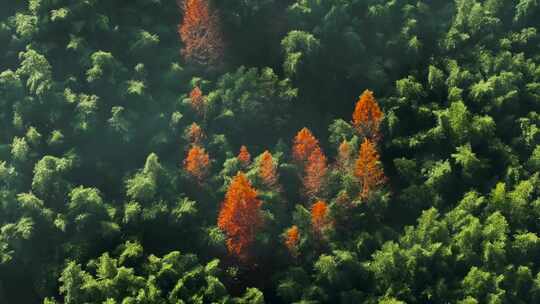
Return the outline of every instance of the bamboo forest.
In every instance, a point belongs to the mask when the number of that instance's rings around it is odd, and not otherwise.
[[[540,0],[0,0],[0,304],[358,304],[454,303],[461,304],[540,304]]]

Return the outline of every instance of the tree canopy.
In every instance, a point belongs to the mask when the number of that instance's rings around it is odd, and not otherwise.
[[[540,7],[538,0],[344,0],[230,1],[208,0],[145,0],[125,1],[14,0],[0,3],[0,303],[86,304],[211,303],[235,304],[292,303],[302,304],[351,303],[540,303]]]

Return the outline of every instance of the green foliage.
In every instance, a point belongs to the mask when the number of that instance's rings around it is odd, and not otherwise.
[[[466,141],[470,136],[470,126],[472,118],[467,108],[463,102],[459,101],[451,104],[449,108],[447,109],[448,129],[451,138],[457,143],[462,143]]]
[[[195,256],[174,251],[167,254],[160,258],[154,255],[146,256],[142,269],[125,266],[126,256],[133,258],[140,258],[143,253],[142,246],[127,242],[126,247],[119,259],[111,257],[108,253],[104,253],[97,259],[89,262],[86,271],[82,266],[71,261],[66,266],[62,272],[60,279],[60,291],[64,296],[65,303],[79,303],[89,301],[100,303],[173,303],[183,302],[188,303],[204,303],[208,302],[221,303],[265,303],[262,293],[255,288],[248,288],[241,298],[233,299],[229,296],[225,287],[221,281],[222,275],[218,261],[214,260],[205,265],[201,265]]]
[[[350,124],[345,121],[341,119],[336,119],[329,127],[330,136],[329,134],[329,140],[334,146],[338,147],[340,143],[344,140],[351,140],[355,133],[354,128]]]
[[[111,116],[108,121],[111,128],[116,132],[121,135],[123,140],[128,141],[134,136],[129,132],[132,128],[132,124],[129,120],[127,116],[125,108],[121,106],[114,106],[111,110]]]
[[[21,36],[21,38],[26,39],[30,39],[33,35],[37,33],[38,29],[37,25],[37,21],[38,21],[36,16],[22,14],[18,13],[15,17],[16,30],[17,34]]]
[[[432,90],[438,90],[442,88],[443,88],[444,82],[445,80],[443,71],[432,65],[430,65],[429,68],[428,80],[429,88]]]
[[[397,81],[396,82],[396,88],[400,97],[410,100],[414,100],[420,97],[424,94],[424,89],[421,84],[417,82],[415,78],[411,76]]]
[[[470,297],[479,301],[485,301],[488,303],[500,303],[505,292],[499,288],[500,281],[504,278],[501,276],[497,277],[490,273],[481,270],[476,267],[472,267],[468,273],[463,280],[462,284],[463,288],[464,295]]]
[[[293,76],[300,73],[301,66],[304,70],[309,67],[311,63],[317,55],[321,46],[319,40],[315,38],[312,34],[301,31],[290,31],[282,41],[281,44],[286,56],[283,67],[288,76]]]
[[[260,132],[268,132],[272,130],[282,130],[289,116],[289,110],[291,106],[291,101],[296,95],[296,90],[291,87],[288,80],[279,80],[277,75],[269,68],[261,69],[240,67],[236,72],[226,74],[220,79],[215,90],[209,94],[208,101],[217,120],[236,134],[246,134],[248,130],[256,129]],[[252,117],[260,117],[253,121]]]
[[[126,193],[131,199],[143,201],[148,201],[152,199],[155,195],[157,191],[157,179],[159,174],[161,170],[161,166],[159,163],[158,158],[156,154],[152,153],[147,158],[145,166],[142,172],[137,173],[131,178],[126,181]]]
[[[13,142],[11,145],[11,153],[14,160],[18,161],[23,162],[27,160],[30,148],[29,147],[25,139],[26,138],[22,138],[14,137]]]
[[[540,145],[538,145],[533,151],[529,159],[528,163],[531,167],[534,170],[539,171],[540,169]]]
[[[470,144],[463,146],[457,147],[457,151],[454,155],[453,153],[452,156],[456,162],[462,167],[462,173],[465,178],[471,179],[474,173],[480,171],[482,166],[482,162],[477,158],[476,154],[472,152]]]
[[[34,173],[32,181],[32,189],[37,194],[45,198],[61,196],[66,194],[69,185],[68,181],[64,178],[65,173],[71,168],[71,160],[64,158],[58,158],[51,156],[45,156],[37,162],[34,168]]]
[[[116,79],[115,75],[120,68],[119,64],[110,52],[98,51],[93,53],[90,57],[92,63],[92,67],[86,71],[87,81],[91,83],[104,78],[105,76],[109,82],[114,83]]]
[[[150,48],[159,44],[160,40],[158,35],[156,34],[149,33],[148,31],[140,30],[136,35],[136,37],[135,41],[131,46],[131,50],[134,51],[146,51]]]
[[[95,95],[89,96],[84,94],[80,94],[78,100],[76,107],[74,121],[74,128],[76,131],[87,132],[93,128],[95,124],[95,117],[98,106],[99,97]]]
[[[516,6],[516,13],[514,19],[514,21],[519,22],[523,22],[525,18],[527,18],[534,14],[534,11],[538,9],[539,6],[537,1],[533,0],[520,0],[518,4]]]
[[[99,190],[91,188],[85,188],[81,186],[73,189],[69,194],[70,200],[67,206],[67,217],[77,234],[80,234],[86,236],[90,236],[97,233],[103,235],[119,230],[115,223],[111,225],[106,225],[112,220],[106,205],[103,202]],[[110,230],[111,227],[113,231]]]
[[[53,83],[52,76],[52,68],[45,56],[41,54],[29,47],[28,46],[27,50],[20,53],[18,58],[21,60],[21,64],[19,68],[16,72],[18,76],[19,76],[26,80],[26,85],[29,92],[38,96],[42,96],[48,92],[52,87]]]
[[[220,20],[218,28],[226,43],[223,60],[214,66],[198,66],[183,59],[177,24],[186,16],[175,1],[33,0],[4,2],[0,6],[0,280],[0,303],[225,303],[540,303],[540,187],[540,47],[539,38],[540,2],[536,0],[485,0],[425,1],[295,0],[207,1]],[[243,170],[262,201],[261,213],[264,223],[250,245],[250,258],[241,262],[227,254],[227,236],[215,224],[231,177]],[[366,89],[372,90],[384,115],[375,144],[387,181],[366,200],[357,196],[362,186],[352,172],[362,139],[349,121],[359,94]],[[324,180],[327,191],[312,199],[301,191],[306,165],[292,161],[293,136],[303,127],[311,129],[328,161],[328,173]],[[192,144],[184,132],[195,122],[205,135],[198,143],[210,155],[208,175],[200,182],[188,177],[183,163]],[[279,183],[271,188],[261,182],[259,169],[261,152],[272,151]],[[313,229],[311,208],[317,199],[329,206],[321,232]],[[252,164],[245,166],[235,158],[241,145],[248,146]],[[350,159],[337,162],[342,141],[349,144]],[[201,89],[201,97],[190,94],[195,87]]]

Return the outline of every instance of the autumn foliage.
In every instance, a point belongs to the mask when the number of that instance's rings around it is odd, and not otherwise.
[[[355,171],[355,175],[358,179],[362,188],[360,196],[364,199],[368,198],[371,192],[376,188],[385,182],[386,178],[379,162],[379,155],[373,142],[367,139],[365,139],[360,148],[359,156],[356,162]]]
[[[183,10],[184,15],[182,22],[178,28],[178,32],[183,43],[184,47],[181,52],[185,59],[192,62],[208,65],[216,64],[222,57],[224,49],[224,45],[220,28],[220,22],[218,12],[212,11],[207,0],[184,0],[183,5],[179,3]]]
[[[356,105],[353,113],[352,122],[355,128],[359,133],[361,135],[369,138],[372,140],[376,140],[380,137],[379,130],[383,115],[374,96],[372,91],[366,89],[362,94]]]
[[[299,236],[299,230],[297,226],[293,225],[291,228],[287,229],[285,237],[285,245],[293,257],[297,257],[298,255],[298,246],[300,234]]]
[[[294,139],[293,146],[292,155],[294,160],[299,164],[304,164],[308,159],[314,150],[315,151],[319,147],[319,143],[317,139],[313,135],[309,129],[304,128],[299,131]]]
[[[328,224],[328,220],[327,216],[328,210],[327,204],[323,201],[319,201],[312,205],[311,210],[311,219],[312,229],[313,229],[315,233],[319,234],[326,225]]]
[[[328,168],[327,167],[327,159],[320,148],[318,146],[311,154],[308,159],[307,163],[305,167],[305,172],[303,182],[305,193],[307,197],[312,198],[316,198],[320,194],[323,189],[324,183]]]
[[[259,167],[259,176],[262,180],[263,184],[270,188],[275,188],[278,183],[278,176],[276,168],[272,155],[269,151],[265,151],[261,156]]]
[[[251,163],[251,156],[246,146],[242,145],[238,154],[237,159],[241,165],[242,166],[245,168],[246,167]]]
[[[204,137],[204,133],[202,129],[196,122],[192,123],[187,132],[187,136],[189,140],[192,144],[199,145],[200,145]]]
[[[189,151],[187,156],[184,162],[184,167],[187,172],[194,177],[200,182],[207,176],[209,170],[210,160],[209,156],[204,149],[197,145],[194,145]]]
[[[205,102],[202,90],[197,86],[190,92],[190,102],[191,106],[199,115],[203,115],[205,111]]]
[[[227,235],[227,246],[228,250],[231,254],[244,261],[248,259],[249,255],[249,248],[255,238],[256,233],[263,223],[260,213],[261,201],[257,199],[257,192],[243,173],[239,172],[233,179],[229,187],[219,213],[218,220],[218,227]]]

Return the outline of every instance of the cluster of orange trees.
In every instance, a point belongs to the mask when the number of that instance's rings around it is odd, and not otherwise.
[[[340,170],[354,173],[361,190],[358,197],[366,201],[372,192],[384,184],[385,176],[379,160],[379,154],[377,144],[381,139],[380,126],[383,115],[372,92],[366,89],[357,102],[352,117],[352,123],[359,137],[363,139],[358,155],[354,157],[349,143],[344,140],[338,148],[338,153],[334,166]],[[249,246],[254,240],[258,229],[264,224],[259,211],[263,203],[258,197],[258,192],[243,172],[239,171],[230,183],[218,216],[218,226],[227,236],[227,247],[230,253],[241,260],[248,259]],[[328,161],[318,140],[307,127],[298,132],[293,141],[291,157],[298,170],[303,185],[302,194],[311,203],[312,231],[316,237],[321,235],[321,231],[332,223],[328,218],[328,206],[324,199],[324,195],[329,167]],[[210,165],[210,157],[200,143],[205,134],[199,124],[193,123],[185,136],[191,141],[191,146],[184,161],[184,169],[200,183],[207,177]],[[280,191],[278,168],[270,151],[266,150],[262,154],[258,163],[258,177],[264,186],[273,191]],[[284,244],[293,256],[298,255],[297,248],[300,233],[297,226],[293,226],[286,231]],[[191,107],[198,113],[204,112],[204,98],[199,88],[195,88],[191,95]],[[245,169],[252,163],[251,154],[246,146],[241,146],[237,159],[241,169]]]
[[[352,170],[361,188],[359,196],[364,200],[368,198],[373,190],[384,184],[385,176],[379,162],[377,143],[381,140],[380,127],[383,115],[371,91],[365,90],[356,104],[352,117],[352,123],[357,133],[363,140],[356,158],[352,155],[352,149],[347,141],[343,141],[339,147],[335,166],[340,170],[348,172]],[[259,211],[263,202],[258,198],[257,191],[241,170],[232,180],[229,186],[218,217],[218,226],[227,236],[227,246],[230,253],[242,260],[247,259],[249,246],[253,242],[257,230],[264,224]],[[302,128],[293,139],[292,160],[299,170],[303,186],[302,193],[311,203],[312,225],[315,236],[320,235],[322,230],[331,223],[328,219],[328,207],[324,199],[326,180],[329,168],[328,160],[317,139],[308,128]],[[223,56],[224,44],[219,28],[219,20],[217,12],[211,10],[206,0],[186,0],[181,6],[184,12],[184,18],[178,29],[179,34],[184,44],[182,55],[188,60],[203,64],[213,64]],[[186,134],[191,146],[184,162],[184,169],[200,183],[208,176],[211,158],[201,145],[204,133],[199,124],[193,123]],[[279,191],[280,187],[277,166],[271,153],[267,150],[261,156],[259,163],[259,178],[267,188]],[[205,98],[200,88],[196,86],[190,93],[191,105],[195,113],[203,118],[205,114]],[[293,256],[298,254],[296,248],[299,241],[299,230],[297,226],[293,226],[286,231],[285,244]],[[243,170],[251,164],[251,156],[246,146],[241,146],[237,159]]]

